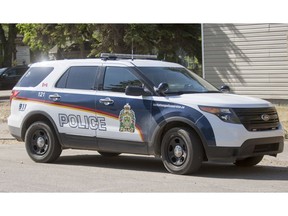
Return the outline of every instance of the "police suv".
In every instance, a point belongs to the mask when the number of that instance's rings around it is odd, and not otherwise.
[[[31,159],[37,162],[53,162],[59,157],[63,149],[71,148],[76,149],[96,150],[103,156],[116,156],[122,153],[128,153],[160,156],[167,171],[176,174],[187,174],[195,172],[199,169],[203,161],[216,161],[231,162],[238,166],[253,166],[260,162],[265,154],[274,156],[283,151],[284,134],[275,109],[269,102],[259,99],[221,92],[213,86],[181,65],[163,61],[151,60],[152,56],[131,56],[107,54],[98,59],[64,60],[34,63],[14,88],[11,97],[11,114],[8,119],[9,128],[12,135],[20,141],[25,141],[26,150]]]

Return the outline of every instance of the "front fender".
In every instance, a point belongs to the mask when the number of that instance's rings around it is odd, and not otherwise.
[[[210,146],[216,146],[216,143],[214,133],[211,125],[205,116],[201,115],[197,120],[193,121],[186,117],[180,116],[174,116],[166,118],[164,117],[162,121],[158,123],[153,133],[151,140],[152,141],[148,143],[148,150],[149,154],[160,155],[161,144],[162,138],[166,131],[171,128],[174,127],[188,127],[195,131],[198,135],[201,140],[201,141],[206,152],[207,147]]]

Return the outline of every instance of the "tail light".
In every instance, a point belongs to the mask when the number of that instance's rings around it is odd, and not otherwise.
[[[20,92],[21,91],[13,90],[12,91],[10,97],[10,105],[11,103],[13,98],[15,98]]]

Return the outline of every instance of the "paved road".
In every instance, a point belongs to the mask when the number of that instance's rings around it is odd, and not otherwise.
[[[106,158],[92,151],[68,150],[63,151],[62,155],[56,163],[52,164],[41,164],[33,162],[27,155],[23,144],[0,144],[0,192],[288,192],[288,142],[284,152],[276,158],[268,156],[264,158],[260,165],[252,168],[241,168],[226,164],[204,164],[201,169],[196,175],[186,176],[173,175],[168,173],[163,166],[161,160],[153,157],[129,155],[123,155],[113,158]]]

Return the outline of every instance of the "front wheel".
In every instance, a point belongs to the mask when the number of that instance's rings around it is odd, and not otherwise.
[[[62,149],[54,132],[51,128],[46,122],[39,121],[34,123],[33,123],[28,129],[25,136],[25,144],[26,150],[31,159],[35,161],[36,162],[40,162],[45,163],[54,162],[60,155],[62,151]]]
[[[257,156],[253,157],[249,157],[244,159],[238,160],[237,160],[233,163],[237,166],[244,167],[249,167],[257,165],[262,160],[264,156]]]
[[[161,154],[163,163],[165,167],[170,173],[177,174],[190,174],[197,171],[201,166],[203,159],[203,149],[202,144],[199,138],[196,133],[188,128],[180,128],[176,127],[171,129],[166,132],[162,140],[161,147]]]

